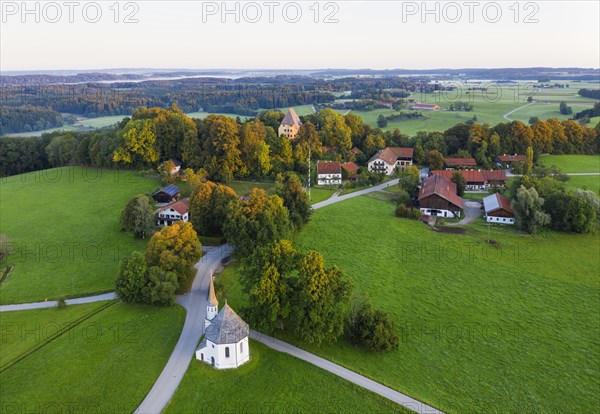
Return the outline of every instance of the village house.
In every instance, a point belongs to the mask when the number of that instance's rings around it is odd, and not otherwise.
[[[295,108],[290,108],[285,116],[282,121],[278,129],[279,136],[284,136],[290,139],[295,139],[301,127],[302,123],[294,109]]]
[[[509,155],[504,154],[496,157],[495,160],[499,168],[511,168],[513,163],[518,162],[523,162],[527,161],[525,155],[517,155],[519,154]]]
[[[507,178],[505,170],[434,170],[430,173],[445,177],[446,179],[451,180],[455,172],[458,172],[462,175],[466,182],[465,190],[470,191],[484,191],[495,186],[499,188],[503,188]]]
[[[180,190],[178,186],[174,185],[170,185],[163,188],[153,193],[152,196],[156,203],[172,203],[178,200],[180,194]]]
[[[210,282],[207,309],[205,323],[205,336],[195,352],[197,359],[218,369],[236,368],[250,360],[250,353],[248,337],[249,335],[249,325],[242,320],[226,303],[219,313],[217,313],[218,303],[215,295],[213,278],[210,274]]]
[[[419,192],[418,200],[420,204],[420,211],[424,214],[431,216],[446,217],[452,218],[461,216],[461,211],[464,206],[464,200],[456,194],[456,185],[452,182],[441,175],[434,174],[424,179]]]
[[[167,226],[179,221],[187,222],[189,219],[189,198],[185,198],[160,208],[154,213],[156,217],[158,226],[163,227]]]
[[[175,175],[180,172],[182,164],[182,162],[176,159],[172,159],[168,161],[166,161],[161,165],[163,166],[170,161],[171,163],[172,161],[173,166],[169,172],[170,175]]]
[[[349,176],[357,173],[359,169],[359,166],[354,163],[355,162],[350,162],[352,161],[341,164],[341,167],[346,176]]]
[[[487,223],[495,223],[511,225],[515,224],[515,211],[511,208],[509,199],[500,193],[496,193],[483,198],[484,212],[484,216]]]
[[[397,170],[402,170],[413,164],[413,156],[414,150],[413,148],[391,147],[387,147],[377,152],[368,162],[367,164],[369,172],[382,173],[386,175],[392,175]]]
[[[317,161],[317,181],[318,185],[338,185],[342,184],[342,176],[341,167],[339,162],[327,161]]]
[[[435,104],[431,104],[415,102],[410,108],[412,110],[425,110],[436,111],[440,109],[439,105]]]
[[[454,158],[450,157],[448,158],[444,158],[444,163],[447,169],[448,168],[458,169],[463,168],[474,168],[478,165],[474,158]]]

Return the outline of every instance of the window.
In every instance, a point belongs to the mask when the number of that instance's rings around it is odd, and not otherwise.
[[[225,347],[225,357],[228,358],[230,357],[230,354],[229,347]]]
[[[243,342],[240,342],[240,353],[243,353]]]

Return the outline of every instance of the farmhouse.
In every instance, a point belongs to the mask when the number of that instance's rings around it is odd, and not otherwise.
[[[495,193],[484,198],[483,203],[485,212],[484,217],[488,223],[495,223],[511,225],[515,223],[515,214],[513,209],[511,208],[509,199],[500,193]]]
[[[479,191],[486,190],[494,186],[503,187],[507,178],[504,170],[433,170],[432,174],[440,175],[451,181],[455,172],[461,173],[467,183],[465,189],[469,191]]]
[[[297,135],[302,124],[297,114],[293,108],[290,108],[285,116],[282,121],[278,129],[279,136],[284,136],[290,139],[294,139]]]
[[[424,214],[431,216],[446,217],[460,217],[464,204],[463,199],[456,194],[456,185],[452,182],[441,175],[434,174],[424,179],[419,192],[418,200],[420,204],[420,211]]]
[[[249,325],[242,320],[226,303],[217,315],[218,302],[214,292],[214,283],[211,274],[205,326],[205,336],[196,351],[196,358],[201,361],[219,369],[236,368],[250,360],[250,354],[248,337],[249,333]]]
[[[495,160],[499,167],[504,168],[510,168],[514,162],[525,162],[527,158],[523,155],[513,154],[515,155],[508,155],[504,154],[496,157]]]
[[[387,147],[384,149],[379,151],[368,161],[367,165],[370,172],[383,173],[387,175],[392,175],[396,169],[402,170],[413,164],[413,156],[414,150],[413,148],[391,147]]]
[[[444,163],[447,168],[473,168],[477,166],[476,160],[473,158],[444,158]]]
[[[180,172],[181,166],[182,166],[182,162],[176,159],[171,159],[170,161],[172,162],[173,166],[169,172],[170,175],[174,175]],[[166,161],[162,164],[164,166],[168,161]]]
[[[436,111],[440,109],[440,107],[439,106],[435,104],[431,104],[415,102],[410,108],[412,110],[427,110]]]
[[[158,203],[170,203],[175,202],[179,198],[180,190],[178,186],[174,185],[170,185],[157,191],[152,194],[153,199]]]
[[[186,198],[167,205],[157,210],[155,214],[157,219],[157,225],[161,227],[167,226],[172,224],[180,220],[186,222],[189,220],[189,198]]]
[[[341,164],[341,168],[349,175],[356,174],[359,168],[354,162],[347,162],[343,164]]]
[[[317,161],[317,179],[318,185],[340,185],[342,182],[342,178],[341,167],[339,162],[327,161]]]

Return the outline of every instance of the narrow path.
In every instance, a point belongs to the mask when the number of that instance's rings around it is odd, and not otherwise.
[[[359,190],[345,195],[340,195],[336,192],[329,198],[323,201],[316,203],[312,205],[313,210],[315,210],[335,203],[349,199],[367,194],[373,192],[383,190],[387,187],[393,185],[398,184],[399,180],[398,179],[394,179],[387,182],[368,188],[363,190]]]
[[[45,302],[26,303],[22,304],[2,305],[0,307],[0,312],[5,312],[25,310],[49,308],[57,306],[58,302],[56,301],[43,301]],[[71,299],[68,299],[65,301],[67,305],[73,305],[91,303],[102,301],[115,300],[116,296],[114,292],[104,294]]]
[[[213,248],[204,248],[205,254],[200,261],[196,264],[197,272],[190,292],[177,298],[177,302],[187,310],[185,322],[178,341],[164,369],[150,391],[134,413],[160,413],[165,407],[174,394],[184,375],[192,359],[200,338],[204,332],[204,323],[210,278],[215,269],[220,265],[221,259],[231,253],[231,248],[227,244]]]
[[[442,413],[442,412],[428,405],[390,388],[332,362],[308,352],[282,341],[255,331],[251,329],[250,334],[251,338],[277,351],[289,354],[334,374],[344,379],[418,413]]]
[[[509,121],[514,121],[508,117],[510,115],[519,110],[534,104],[537,103],[534,101],[519,107],[510,111],[503,115],[503,118]]]

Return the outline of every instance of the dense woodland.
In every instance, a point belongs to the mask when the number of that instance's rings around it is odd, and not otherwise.
[[[0,106],[0,136],[8,133],[27,132],[38,131],[63,126],[63,119],[60,113],[52,110],[39,107],[29,106],[12,107],[6,106]]]
[[[364,165],[373,154],[387,146],[415,147],[415,162],[436,165],[443,156],[473,156],[482,168],[495,168],[494,157],[500,154],[525,154],[530,146],[535,157],[544,154],[597,154],[600,146],[599,127],[589,128],[571,120],[539,120],[529,126],[519,121],[502,123],[492,127],[474,122],[456,125],[443,132],[420,132],[411,137],[403,134],[398,130],[384,132],[366,125],[357,114],[342,115],[330,109],[302,117],[303,125],[297,138],[293,141],[277,136],[276,130],[284,115],[278,111],[263,111],[257,118],[244,121],[221,115],[211,115],[202,120],[191,119],[175,106],[168,110],[157,108],[140,108],[135,110],[131,118],[126,118],[114,129],[91,132],[57,132],[37,138],[4,138],[0,140],[0,162],[2,175],[12,175],[44,168],[74,164],[108,168],[153,169],[161,162],[171,159],[179,159],[188,167],[195,170],[204,169],[211,180],[226,182],[235,179],[272,179],[281,173],[293,170],[305,176],[307,172],[307,160],[310,152],[312,159],[351,160]],[[354,147],[360,151],[349,151]]]

